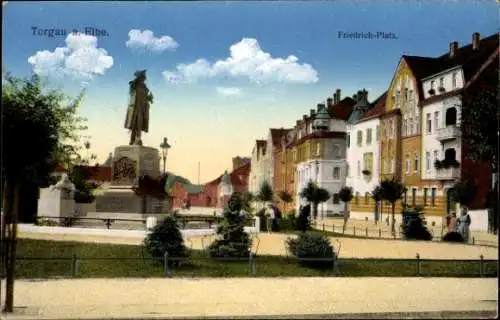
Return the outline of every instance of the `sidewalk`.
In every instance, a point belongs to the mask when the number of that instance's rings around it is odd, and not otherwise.
[[[5,315],[5,319],[82,319],[118,317],[134,318],[216,317],[221,318],[230,316],[263,317],[288,316],[298,318],[331,318],[332,313],[347,318],[347,314],[408,312],[471,311],[497,311],[497,279],[417,278],[280,278],[270,279],[256,278],[214,279],[171,279],[149,278],[145,279],[93,279],[30,281],[16,281],[15,290],[16,314]]]

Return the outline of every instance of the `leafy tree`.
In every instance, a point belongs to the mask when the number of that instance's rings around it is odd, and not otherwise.
[[[149,197],[164,201],[170,196],[165,189],[166,182],[168,178],[168,174],[165,173],[158,177],[159,178],[154,178],[148,175],[144,175],[139,177],[138,184],[133,189],[137,196],[141,197],[142,201],[142,213],[147,213],[147,206],[146,204]]]
[[[1,167],[3,190],[3,209],[5,216],[5,224],[2,228],[2,244],[7,245],[3,249],[2,266],[6,266],[6,289],[5,311],[11,313],[13,309],[14,287],[14,271],[16,251],[17,225],[21,203],[23,184],[27,182],[39,186],[48,185],[50,174],[64,158],[68,159],[77,149],[72,145],[79,139],[78,131],[87,128],[81,124],[85,119],[76,116],[76,112],[83,97],[83,91],[79,96],[68,103],[68,98],[59,92],[44,90],[39,77],[35,75],[30,78],[22,79],[14,77],[8,73],[4,73],[2,88],[2,121],[3,139],[0,139],[0,147],[3,152]]]
[[[371,198],[373,199],[375,203],[374,212],[375,218],[374,216],[375,224],[377,224],[380,218],[379,205],[380,201],[382,201],[382,195],[380,186],[376,186],[373,190],[371,194]]]
[[[162,221],[155,226],[150,234],[148,234],[144,241],[145,246],[148,252],[158,261],[162,261],[162,260],[166,251],[170,257],[182,258],[188,256],[188,251],[184,243],[183,237],[179,227],[178,219],[177,215],[170,213]]]
[[[380,182],[380,190],[382,199],[387,201],[391,203],[392,213],[391,232],[394,237],[396,233],[395,226],[395,206],[397,201],[401,199],[406,191],[405,186],[393,177],[392,179],[386,179]]]
[[[313,220],[317,218],[318,204],[325,202],[330,198],[329,192],[325,189],[318,186],[314,183],[310,181],[304,189],[300,193],[300,197],[304,198],[311,204]]]
[[[244,227],[247,216],[243,212],[243,202],[240,194],[234,192],[229,199],[228,203],[223,212],[223,220],[217,225],[217,233],[220,237],[212,243],[208,248],[210,256],[215,258],[220,257],[249,257],[252,241],[247,233],[245,232]]]
[[[345,230],[349,216],[349,203],[353,198],[353,191],[351,187],[344,186],[346,187],[341,188],[338,194],[340,200],[344,202],[345,205],[344,210],[344,215],[343,232],[345,232]]]
[[[293,197],[289,192],[285,191],[279,191],[278,193],[278,197],[284,204],[288,204],[292,202],[293,202]]]
[[[423,209],[422,207],[416,207],[412,208],[407,208],[403,209],[403,216],[407,216],[407,220],[403,222],[402,228],[402,232],[405,239],[412,240],[425,240],[427,241],[432,240],[432,235],[427,227],[427,223],[422,213]]]
[[[268,181],[264,180],[260,187],[259,191],[256,197],[257,199],[258,200],[262,202],[264,206],[269,202],[273,200],[274,193],[272,187]]]
[[[76,203],[92,203],[95,199],[94,190],[99,187],[96,182],[89,181],[97,167],[79,166],[73,166],[69,174],[69,178],[71,182],[75,185],[76,190],[74,195],[74,199]]]
[[[456,203],[458,203],[463,206],[467,206],[471,204],[474,200],[476,196],[476,188],[475,183],[469,180],[462,180],[462,181],[455,183],[452,189],[451,195]]]
[[[247,211],[245,212],[252,213],[253,211],[253,209],[252,204],[255,198],[255,196],[250,192],[246,191],[242,193],[241,192],[242,206],[242,210]]]

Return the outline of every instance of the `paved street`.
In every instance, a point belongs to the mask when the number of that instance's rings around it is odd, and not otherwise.
[[[302,315],[302,318],[335,314],[394,312],[479,311],[495,311],[497,303],[497,279],[417,278],[280,278],[204,279],[94,279],[31,281],[16,281],[16,313],[5,319],[38,319],[42,318],[61,319],[86,319],[104,317],[222,317],[232,315],[242,316],[287,315]]]

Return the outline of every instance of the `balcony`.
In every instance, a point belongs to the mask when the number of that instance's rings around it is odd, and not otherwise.
[[[460,127],[454,125],[450,125],[445,127],[437,130],[436,139],[441,142],[443,142],[459,138],[461,137],[461,132]]]
[[[450,168],[443,168],[436,170],[436,179],[439,180],[452,180],[459,179],[460,177],[460,168],[448,167]]]

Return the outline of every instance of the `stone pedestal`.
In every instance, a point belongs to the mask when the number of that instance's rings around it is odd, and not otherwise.
[[[141,213],[143,212],[150,213],[155,211],[154,200],[149,198],[143,199],[137,196],[132,188],[137,185],[139,177],[143,175],[148,175],[154,178],[159,177],[160,173],[160,162],[159,151],[154,148],[136,145],[128,145],[126,146],[119,146],[115,148],[112,166],[112,181],[108,191],[101,195],[96,197],[96,212],[103,212],[134,213]]]

